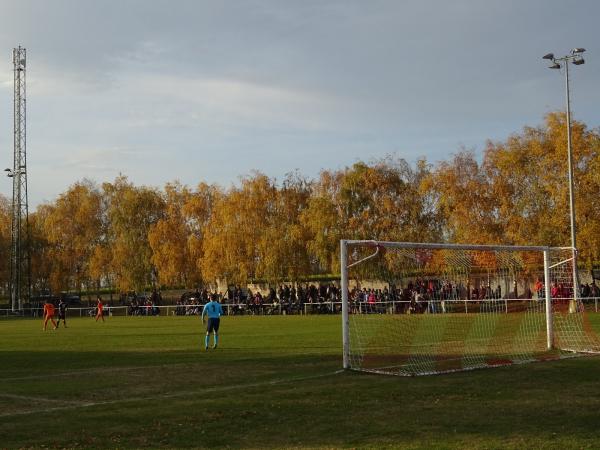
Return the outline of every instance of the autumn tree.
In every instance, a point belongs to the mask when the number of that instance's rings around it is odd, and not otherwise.
[[[441,161],[429,175],[423,178],[421,189],[435,199],[435,208],[442,219],[442,224],[444,240],[451,242],[483,244],[500,243],[503,238],[503,230],[499,220],[497,204],[488,176],[477,161],[473,152],[462,150],[449,161]]]
[[[367,163],[360,161],[342,170],[323,170],[315,181],[293,172],[280,183],[257,171],[229,189],[200,182],[194,190],[175,182],[167,184],[163,190],[134,186],[124,175],[100,188],[86,180],[74,184],[54,202],[41,204],[30,216],[30,248],[34,288],[59,290],[111,286],[123,290],[142,289],[156,281],[166,285],[184,285],[190,287],[218,279],[240,284],[253,277],[274,281],[298,279],[313,273],[337,273],[339,269],[339,239],[561,246],[570,246],[570,236],[565,113],[548,113],[542,126],[528,127],[502,141],[488,142],[481,157],[465,149],[433,166],[420,159],[413,167],[404,160],[389,157]],[[588,267],[600,263],[600,199],[600,131],[573,120],[572,129],[577,231],[580,262]],[[0,196],[0,253],[10,255],[10,200]],[[10,260],[0,258],[0,283],[6,287],[10,276]]]
[[[48,217],[55,208],[48,203],[43,203],[36,208],[35,212],[29,215],[29,236],[30,240],[29,247],[31,262],[32,292],[47,292],[52,290],[51,279],[54,272],[58,270],[54,265],[54,260],[52,254],[54,249],[48,240],[46,225]],[[63,286],[64,289],[68,289],[68,286]]]
[[[1,195],[0,196],[0,254],[5,256],[0,258],[0,286],[6,287],[7,290],[10,277],[10,259],[9,255],[11,254],[11,220],[12,214],[11,205],[9,199]]]
[[[99,290],[102,287],[108,287],[112,288],[116,286],[116,275],[112,268],[112,239],[109,214],[110,197],[106,191],[106,185],[104,185],[101,191],[99,213],[99,235],[93,246],[89,262],[89,274],[94,284],[95,288]]]
[[[101,230],[101,193],[92,182],[84,180],[71,186],[68,191],[60,196],[54,205],[46,209],[47,214],[44,219],[44,231],[49,248],[46,252],[46,257],[52,261],[50,276],[50,285],[54,291],[73,289],[79,289],[91,286],[91,279],[89,271],[89,262],[95,245],[99,238]]]
[[[314,271],[326,272],[337,271],[337,266],[339,241],[343,236],[347,225],[344,221],[344,209],[339,200],[341,186],[344,174],[340,172],[331,172],[326,170],[321,172],[319,179],[314,185],[312,194],[307,207],[301,214],[300,220],[309,237],[306,245],[314,263]]]
[[[359,162],[349,168],[336,172],[323,171],[315,187],[314,194],[310,199],[308,208],[303,214],[303,222],[309,229],[311,236],[308,245],[311,252],[320,262],[322,269],[333,272],[339,272],[339,239],[358,239],[388,241],[420,241],[425,242],[440,239],[439,219],[434,213],[421,191],[421,183],[429,167],[421,163],[417,170],[413,170],[406,161],[389,157],[370,164]]]
[[[569,202],[568,198],[566,114],[555,112],[547,115],[542,126],[524,128],[521,133],[515,133],[503,142],[488,142],[480,164],[472,152],[461,151],[449,161],[441,161],[425,181],[424,186],[435,200],[435,206],[444,219],[446,239],[452,242],[484,243],[488,244],[570,246]],[[590,265],[600,260],[600,250],[597,240],[600,230],[600,211],[597,207],[600,188],[600,136],[597,130],[588,130],[583,123],[572,121],[572,143],[574,166],[576,217],[581,260]]]
[[[296,280],[309,274],[311,269],[310,258],[306,244],[309,236],[301,221],[302,214],[307,208],[311,193],[311,185],[307,179],[297,173],[288,173],[285,178],[280,188],[275,191],[270,210],[263,220],[263,224],[258,242],[257,251],[259,256],[257,268],[257,276],[273,282],[285,280]]]
[[[202,284],[206,279],[202,271],[202,265],[204,257],[204,249],[203,249],[205,233],[212,217],[214,206],[217,201],[223,194],[222,190],[217,186],[204,183],[199,183],[195,191],[191,192],[186,198],[186,200],[182,207],[182,214],[188,231],[186,247],[187,247],[189,275],[188,282],[194,285]]]
[[[152,263],[152,251],[148,239],[148,234],[152,226],[164,217],[165,207],[164,200],[156,189],[145,187],[136,187],[128,181],[126,177],[120,176],[112,183],[104,183],[103,188],[107,201],[108,238],[111,254],[110,268],[115,277],[116,287],[122,291],[141,290],[152,283],[155,275],[154,267]]]
[[[482,165],[491,186],[505,242],[513,244],[564,246],[570,245],[570,219],[567,146],[566,114],[562,113],[551,113],[546,116],[544,125],[536,128],[526,127],[523,131],[508,138],[506,142],[488,143]],[[597,131],[590,131],[580,122],[572,121],[572,144],[574,165],[575,195],[578,244],[582,258],[588,262],[598,261],[600,256],[597,236],[600,231],[600,211],[595,207],[600,189],[600,137]]]
[[[152,250],[152,262],[157,271],[159,283],[170,286],[184,285],[189,287],[189,281],[193,279],[192,275],[195,271],[195,265],[191,258],[188,242],[190,235],[190,231],[183,210],[184,205],[189,201],[191,194],[188,188],[178,183],[170,183],[165,186],[163,199],[165,206],[164,215],[154,224],[150,226],[148,234],[148,241]]]
[[[234,187],[216,200],[211,217],[207,224],[204,234],[203,247],[204,256],[201,263],[202,273],[209,279],[224,279],[231,283],[244,283],[250,278],[259,277],[260,249],[260,242],[263,231],[271,215],[275,210],[277,190],[273,181],[263,174],[256,173],[252,176],[242,179],[240,188]]]

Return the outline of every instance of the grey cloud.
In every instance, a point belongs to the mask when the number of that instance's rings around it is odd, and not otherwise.
[[[592,47],[600,38],[596,22],[600,5],[590,0],[578,1],[578,14],[570,14],[571,4],[557,0],[424,1],[278,0],[197,1],[137,0],[0,0],[0,143],[5,161],[12,157],[12,83],[11,48],[22,43],[28,50],[28,128],[31,174],[55,172],[53,179],[64,179],[64,185],[46,189],[43,181],[30,178],[32,196],[68,186],[67,181],[122,172],[145,184],[162,184],[175,176],[194,186],[202,177],[210,181],[232,180],[256,167],[276,177],[295,168],[314,176],[321,167],[336,167],[397,151],[409,160],[423,155],[435,161],[464,146],[482,148],[486,138],[501,139],[525,125],[537,125],[547,111],[564,107],[563,79],[558,73],[546,70],[540,56],[549,51],[565,52],[575,45],[589,48],[587,64],[573,71],[573,103],[575,116],[597,127],[598,77],[600,62]],[[141,152],[134,158],[120,150],[127,148]],[[84,149],[103,149],[105,159]],[[165,163],[173,169],[161,170]]]

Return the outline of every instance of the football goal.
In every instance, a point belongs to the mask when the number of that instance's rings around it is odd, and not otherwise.
[[[600,342],[590,322],[578,293],[573,248],[436,244],[341,240],[341,276],[344,368],[403,376],[435,374],[553,359],[600,352]]]

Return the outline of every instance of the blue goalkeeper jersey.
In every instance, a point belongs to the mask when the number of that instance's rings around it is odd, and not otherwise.
[[[202,312],[202,317],[203,319],[206,314],[210,318],[219,318],[223,313],[222,307],[221,307],[220,303],[219,303],[215,301],[211,301],[205,305]]]

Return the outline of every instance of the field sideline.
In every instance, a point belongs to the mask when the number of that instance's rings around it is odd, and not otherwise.
[[[68,329],[41,331],[41,320],[0,320],[1,377],[3,386],[0,392],[0,447],[121,448],[139,447],[328,448],[336,447],[471,448],[594,448],[600,440],[600,357],[589,357],[429,377],[401,378],[341,371],[341,329],[339,316],[248,316],[223,318],[219,350],[206,352],[202,351],[203,330],[198,317],[115,317],[99,324],[88,318],[71,318]],[[591,317],[596,325],[600,316]]]

